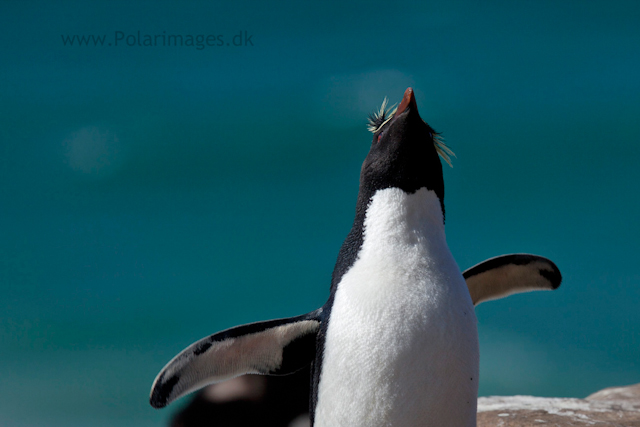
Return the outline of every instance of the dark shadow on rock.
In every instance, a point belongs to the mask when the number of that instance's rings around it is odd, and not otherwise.
[[[187,407],[176,415],[171,422],[171,427],[225,427],[229,426],[240,427],[290,427],[293,421],[296,426],[305,426],[305,417],[309,409],[310,367],[308,367],[290,375],[278,376],[245,375],[222,383],[209,386],[197,393]]]

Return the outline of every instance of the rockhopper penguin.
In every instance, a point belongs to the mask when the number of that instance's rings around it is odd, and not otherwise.
[[[280,375],[294,372],[312,363],[310,415],[315,427],[394,426],[475,426],[479,362],[478,338],[474,304],[518,292],[557,288],[562,280],[557,266],[545,258],[526,254],[506,255],[489,260],[461,273],[446,243],[444,228],[444,183],[439,155],[448,162],[451,152],[419,114],[413,91],[410,87],[395,111],[387,111],[384,104],[380,111],[371,117],[369,128],[374,133],[371,148],[362,166],[354,224],[340,250],[332,278],[329,298],[323,307],[305,315],[238,326],[207,337],[189,346],[166,365],[157,377],[152,387],[150,402],[156,408],[163,407],[177,398],[206,385],[249,373]]]

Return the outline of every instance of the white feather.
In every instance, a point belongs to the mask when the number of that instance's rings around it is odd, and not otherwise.
[[[476,319],[466,284],[446,244],[441,206],[435,193],[424,188],[410,195],[397,188],[390,188],[376,192],[367,210],[363,245],[357,260],[338,285],[327,331],[314,426],[319,427],[356,427],[475,426],[479,359]]]

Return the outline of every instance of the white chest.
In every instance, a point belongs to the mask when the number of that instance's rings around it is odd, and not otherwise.
[[[439,201],[433,192],[423,188],[410,196],[399,189],[378,190],[370,203],[365,220],[364,242],[356,262],[343,277],[336,292],[327,331],[314,427],[389,426],[475,426],[478,373],[478,348],[476,320],[472,303],[464,280],[446,244]]]

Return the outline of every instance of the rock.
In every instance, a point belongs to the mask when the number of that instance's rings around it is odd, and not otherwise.
[[[626,427],[640,427],[640,384],[625,387],[609,388],[593,394],[585,399],[565,398],[547,398],[527,396],[497,397],[484,397],[478,399],[478,427],[482,427],[577,426],[589,426],[587,425]]]
[[[640,384],[623,387],[613,387],[604,389],[589,396],[585,399],[592,401],[610,401],[614,400],[621,401],[627,401],[635,405],[636,408],[640,408]]]

